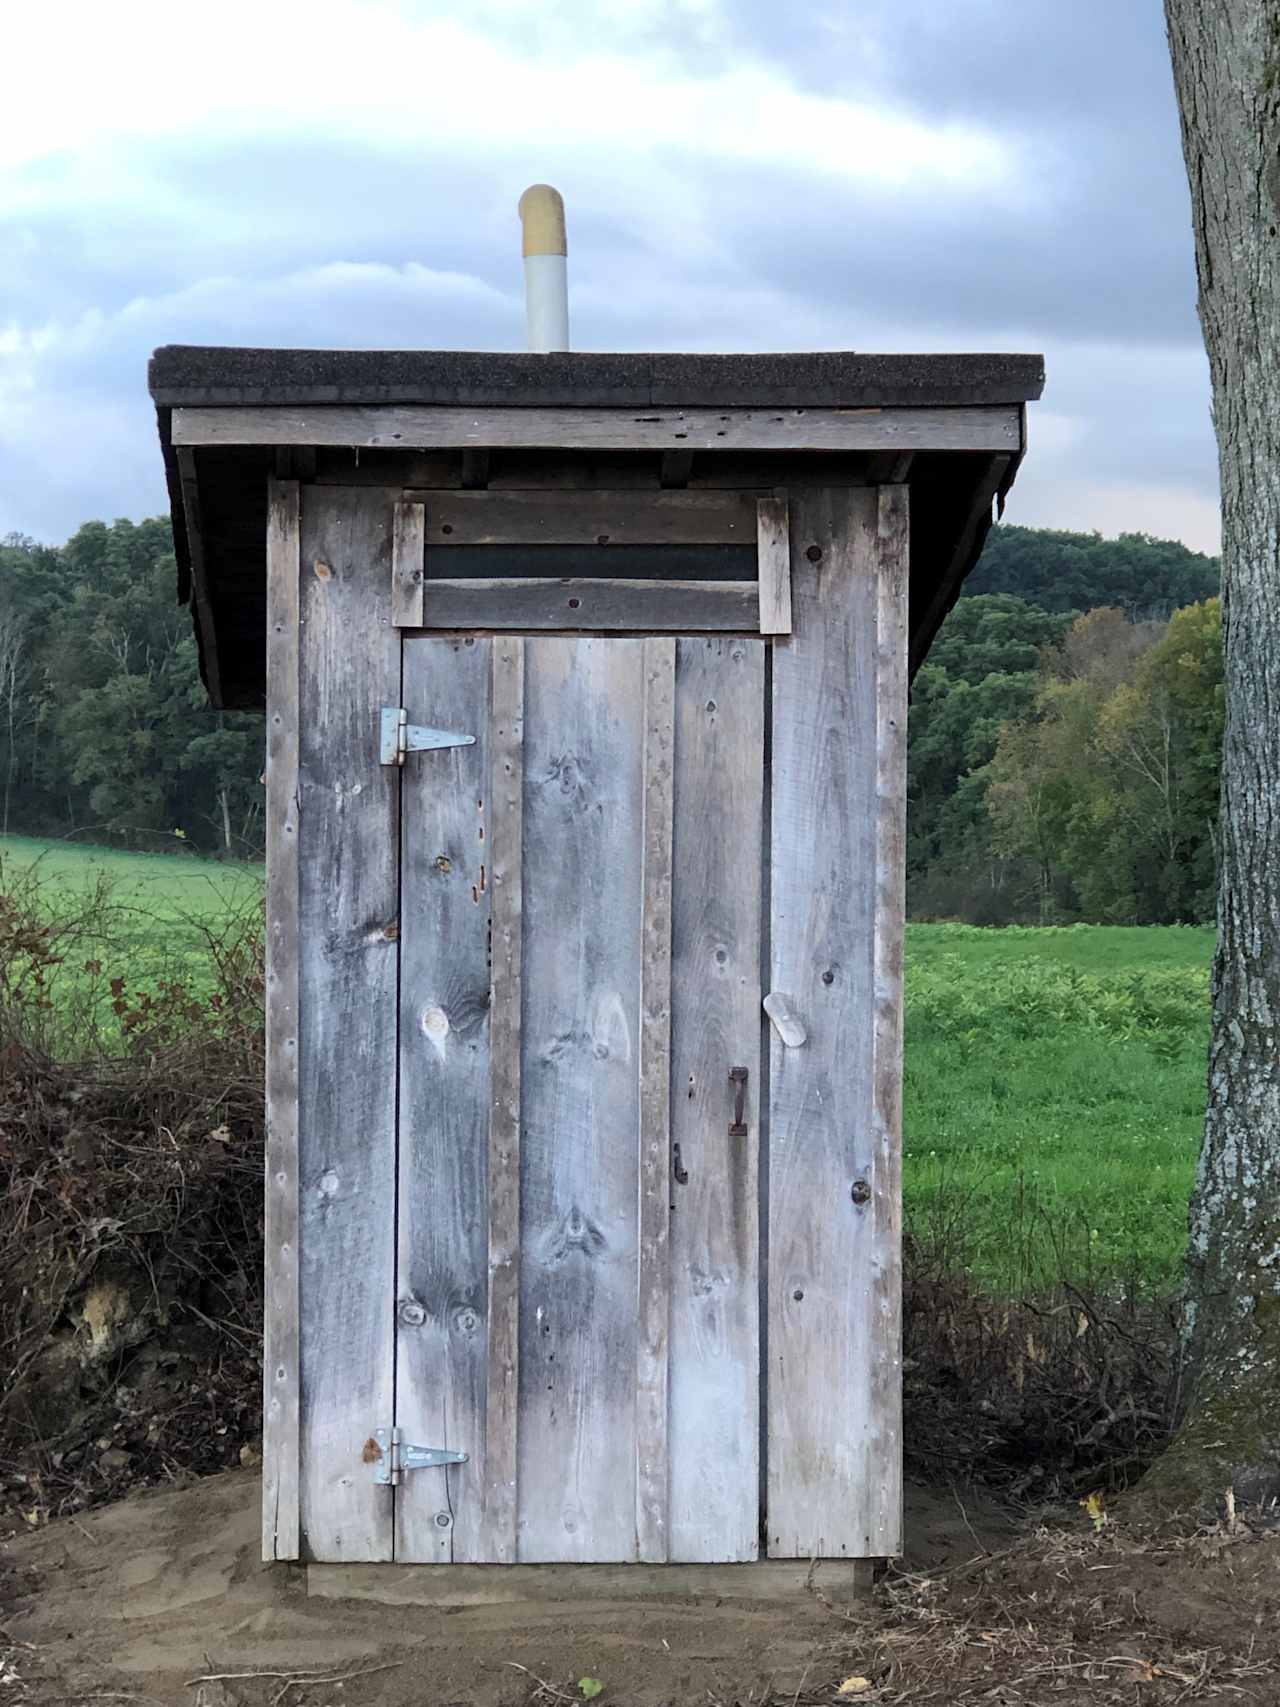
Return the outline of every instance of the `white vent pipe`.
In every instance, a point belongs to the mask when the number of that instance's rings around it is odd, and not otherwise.
[[[523,228],[523,250],[526,292],[528,346],[531,352],[544,353],[569,350],[567,287],[567,249],[564,204],[560,193],[549,185],[536,184],[526,190],[517,205]]]

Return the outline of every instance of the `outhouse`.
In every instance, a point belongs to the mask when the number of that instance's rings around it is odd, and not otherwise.
[[[901,1548],[900,1143],[905,746],[908,681],[975,559],[1023,454],[1025,405],[1042,390],[1038,356],[501,354],[164,347],[151,362],[180,566],[213,704],[266,710],[268,816],[265,1547],[267,1558],[489,1565],[881,1558]]]

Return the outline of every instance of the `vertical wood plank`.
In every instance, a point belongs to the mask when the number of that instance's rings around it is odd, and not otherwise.
[[[299,1552],[298,1028],[298,847],[299,591],[300,571],[299,488],[296,482],[270,481],[268,487],[267,546],[267,693],[266,788],[267,792],[266,1089],[263,1488],[263,1559],[297,1559]]]
[[[468,1452],[468,1464],[410,1473],[396,1492],[396,1558],[400,1561],[484,1562],[488,1288],[487,1152],[490,1126],[489,943],[492,802],[490,798],[491,641],[460,637],[421,637],[405,641],[404,706],[411,721],[474,734],[475,745],[409,755],[401,773],[403,794],[396,1421],[413,1443]]]
[[[670,1297],[671,994],[675,640],[655,637],[643,642],[643,870],[639,1068],[639,1294],[636,1393],[636,1492],[637,1554],[642,1562],[661,1563],[669,1558],[668,1485],[668,1376]]]
[[[884,1347],[873,1300],[892,1280],[891,1228],[876,1207],[895,1186],[876,1172],[883,1153],[874,1112],[875,918],[879,829],[876,672],[879,536],[877,491],[833,488],[791,493],[793,636],[775,643],[772,682],[771,839],[771,989],[787,997],[808,1034],[804,1046],[788,1050],[770,1030],[768,1282],[768,1538],[771,1557],[877,1556],[899,1549],[897,1441],[886,1438],[884,1409],[872,1395],[873,1363]]]
[[[757,1556],[759,1525],[759,1377],[758,1208],[764,703],[764,643],[759,640],[711,637],[679,640],[676,677],[675,888],[672,937],[672,1139],[680,1147],[681,1175],[671,1186],[671,1553],[675,1561],[750,1560]],[[746,1139],[728,1135],[733,1106],[729,1067],[747,1067]]]
[[[368,1441],[392,1415],[394,1266],[399,772],[378,762],[379,708],[400,701],[400,638],[391,624],[392,503],[382,490],[312,486],[302,492],[299,819],[300,1018],[299,1077],[301,1369],[301,1512],[304,1549],[315,1560],[386,1560],[392,1553],[392,1492],[371,1481]]]
[[[395,502],[392,562],[392,622],[397,627],[418,627],[422,625],[424,602],[425,524],[425,505],[420,501],[400,499]]]
[[[878,497],[876,591],[876,803],[873,1085],[872,1199],[865,1209],[877,1255],[870,1296],[870,1433],[880,1457],[879,1536],[885,1555],[901,1551],[902,1499],[901,1265],[901,1154],[903,1042],[907,719],[908,698],[909,489],[905,484],[881,486]]]
[[[760,633],[765,634],[790,634],[792,626],[791,568],[788,511],[788,501],[785,497],[762,497],[757,500],[757,542]]]
[[[524,955],[523,972],[519,1466],[519,1551],[522,1562],[631,1560],[636,1551],[636,1403],[639,993],[642,801],[641,776],[642,641],[542,637],[525,641]]]
[[[492,643],[492,753],[490,795],[491,996],[490,1005],[491,1090],[488,1141],[488,1329],[483,1557],[498,1564],[517,1561],[517,1461],[519,1338],[520,1183],[520,1053],[522,990],[522,925],[524,641],[517,637],[497,637]]]

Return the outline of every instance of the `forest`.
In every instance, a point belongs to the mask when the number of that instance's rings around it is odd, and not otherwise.
[[[909,749],[909,897],[912,916],[982,923],[1187,923],[1211,917],[1223,695],[1217,560],[1145,534],[1100,535],[999,525],[913,686]],[[252,859],[262,852],[262,719],[209,710],[199,678],[189,613],[175,602],[176,574],[167,520],[88,522],[61,548],[12,535],[0,543],[0,831]]]

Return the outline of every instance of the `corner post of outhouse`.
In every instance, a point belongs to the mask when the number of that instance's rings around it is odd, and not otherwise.
[[[268,483],[266,551],[267,593],[266,679],[267,683],[266,776],[267,867],[265,1001],[266,1090],[263,1488],[263,1558],[296,1560],[300,1547],[299,1190],[298,1075],[299,999],[299,804],[300,494],[298,481],[270,479]]]

